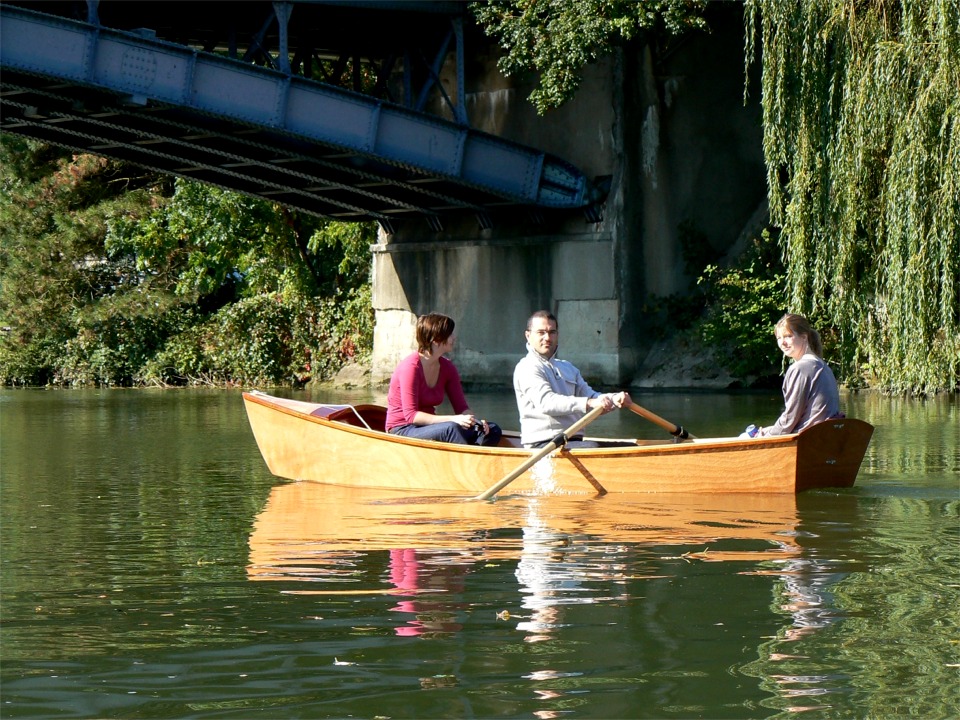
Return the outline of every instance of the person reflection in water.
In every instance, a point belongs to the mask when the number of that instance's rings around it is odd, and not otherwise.
[[[788,641],[798,640],[836,621],[838,616],[832,587],[839,583],[847,574],[836,570],[827,562],[806,558],[799,558],[786,563],[783,572],[783,593],[785,602],[781,605],[781,609],[789,613],[792,619],[792,626],[784,631],[784,639]]]
[[[401,591],[415,599],[402,600],[389,610],[414,616],[406,624],[396,627],[395,631],[398,636],[413,637],[436,637],[457,632],[462,628],[462,624],[456,621],[456,612],[463,604],[437,598],[450,593],[460,594],[464,591],[467,566],[456,562],[447,555],[424,556],[413,549],[390,550],[389,570],[391,582]],[[420,594],[433,594],[431,599],[419,599]]]
[[[589,541],[574,545],[571,537],[548,527],[538,515],[534,503],[524,523],[521,556],[515,573],[523,596],[521,607],[530,614],[520,618],[516,628],[527,633],[525,642],[539,642],[551,639],[557,629],[564,627],[562,606],[596,603],[599,598],[595,596],[596,589],[590,586],[591,581],[618,579],[622,572],[622,566],[612,557],[606,556],[609,548],[603,547],[603,558],[595,556]]]

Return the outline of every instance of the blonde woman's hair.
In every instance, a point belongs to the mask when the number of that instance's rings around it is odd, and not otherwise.
[[[799,314],[787,313],[781,317],[775,326],[775,333],[784,329],[789,330],[794,336],[800,336],[805,337],[809,350],[822,359],[823,357],[823,349],[822,342],[818,333],[811,325],[807,318]]]

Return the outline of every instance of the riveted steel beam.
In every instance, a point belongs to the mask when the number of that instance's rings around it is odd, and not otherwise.
[[[235,189],[319,214],[384,222],[389,217],[420,215],[438,227],[440,215],[464,210],[488,221],[490,211],[511,206],[583,210],[594,200],[589,183],[575,167],[552,155],[468,128],[461,118],[452,121],[291,73],[286,26],[296,3],[272,3],[280,29],[278,70],[155,38],[152,32],[118,30],[95,24],[105,7],[90,2],[86,22],[46,14],[8,4],[0,4],[0,128]],[[462,54],[462,27],[455,20],[450,40]],[[459,77],[457,102],[447,99],[454,112],[463,108],[463,77]],[[433,64],[447,53],[442,47]]]

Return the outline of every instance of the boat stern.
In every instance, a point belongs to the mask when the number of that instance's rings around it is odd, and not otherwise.
[[[846,418],[826,420],[805,430],[798,437],[796,492],[824,488],[844,488],[853,486],[874,430],[873,426],[861,420]]]

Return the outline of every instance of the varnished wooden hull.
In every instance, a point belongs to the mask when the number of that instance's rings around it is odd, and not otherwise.
[[[590,477],[608,492],[703,493],[794,493],[815,488],[852,487],[874,428],[860,420],[844,419],[821,423],[799,434],[746,440],[732,438],[702,439],[681,443],[640,441],[636,447],[560,451],[517,478],[505,492],[539,494],[597,493]],[[403,438],[357,425],[354,411],[340,411],[341,420],[325,418],[323,406],[277,398],[259,393],[244,393],[244,402],[256,441],[271,472],[279,477],[349,486],[478,495],[519,466],[531,453],[520,447],[487,448],[446,444]]]

